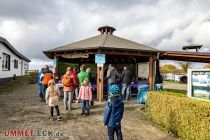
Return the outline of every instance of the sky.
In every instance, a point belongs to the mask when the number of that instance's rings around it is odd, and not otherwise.
[[[0,0],[0,36],[5,38],[21,53],[33,61],[30,64],[30,69],[39,69],[44,65],[52,61],[44,55],[42,51],[54,48],[90,37],[99,35],[98,27],[108,25],[116,28],[115,35],[143,44],[162,50],[177,50],[181,51],[184,45],[192,44],[202,44],[203,46],[200,52],[210,52],[210,0],[128,0],[59,0]],[[164,61],[163,63],[168,63],[168,61]]]

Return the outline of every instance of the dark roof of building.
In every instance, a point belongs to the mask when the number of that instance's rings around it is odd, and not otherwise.
[[[196,48],[200,49],[203,45],[193,44],[188,44],[190,45],[183,46],[182,50],[183,48],[183,50],[192,49],[198,49]]]
[[[32,61],[17,51],[5,38],[0,37],[0,43],[2,43],[11,51],[20,58],[21,58],[28,62],[30,62]]]
[[[170,54],[168,53],[173,54],[181,54],[190,55],[194,55],[197,56],[195,55],[200,56],[210,56],[210,53],[202,52],[193,52],[179,51],[164,51],[161,53],[166,53]]]
[[[100,35],[89,38],[76,42],[66,45],[56,48],[50,50],[44,51],[44,53],[61,52],[70,51],[81,50],[100,49],[120,50],[141,51],[156,52],[160,50],[150,47],[122,38],[109,34],[102,34]]]
[[[165,52],[161,52],[160,57],[161,60],[173,60],[184,61],[199,62],[210,63],[210,53],[200,52],[192,52],[176,51],[163,51]]]

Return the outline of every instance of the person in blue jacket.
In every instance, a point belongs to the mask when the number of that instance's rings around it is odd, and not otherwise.
[[[115,132],[117,136],[117,140],[123,140],[123,138],[121,130],[121,121],[123,117],[124,108],[124,104],[122,96],[121,97],[119,86],[116,84],[111,84],[109,88],[109,99],[107,100],[104,115],[104,120],[103,122],[105,126],[107,126],[109,140],[114,140],[114,134]]]
[[[38,75],[37,83],[38,83],[39,92],[39,96],[40,100],[43,100],[43,93],[42,92],[43,88],[41,80],[41,76],[43,73],[44,68],[42,68]]]

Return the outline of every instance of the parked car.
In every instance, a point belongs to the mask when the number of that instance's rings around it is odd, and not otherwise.
[[[182,83],[187,83],[187,76],[183,76],[181,77],[179,82]]]

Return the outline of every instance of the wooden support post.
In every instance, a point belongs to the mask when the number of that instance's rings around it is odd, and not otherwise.
[[[103,99],[103,96],[104,82],[103,83],[104,79],[104,68],[103,64],[101,65],[97,65],[97,99],[100,103]]]
[[[97,65],[97,100],[99,100],[99,67]]]
[[[155,57],[151,56],[149,58],[149,81],[150,91],[153,91],[154,89],[154,61],[153,63],[154,58]]]

